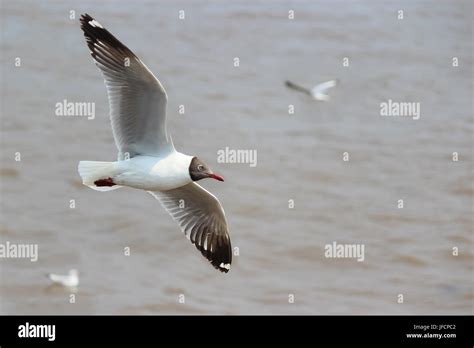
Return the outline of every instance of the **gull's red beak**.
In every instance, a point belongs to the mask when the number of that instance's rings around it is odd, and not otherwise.
[[[222,181],[223,183],[224,179],[224,178],[220,176],[213,173],[208,175],[210,176],[209,177],[219,181]]]

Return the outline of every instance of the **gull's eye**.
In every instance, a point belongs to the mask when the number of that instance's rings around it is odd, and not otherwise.
[[[203,171],[204,170],[204,166],[201,164],[200,163],[197,167],[197,168],[199,171]]]

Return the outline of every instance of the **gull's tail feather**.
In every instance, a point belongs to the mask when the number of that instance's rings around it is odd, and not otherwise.
[[[108,180],[115,175],[115,162],[85,161],[80,161],[78,166],[78,170],[80,175],[82,179],[83,184],[95,190],[100,191],[108,191],[123,187],[119,185],[113,184],[109,185],[111,186],[96,185],[97,181],[103,182]],[[113,182],[110,180],[111,184]]]
[[[58,275],[50,273],[46,274],[47,277],[48,278],[52,281],[55,282],[59,282],[60,280]]]

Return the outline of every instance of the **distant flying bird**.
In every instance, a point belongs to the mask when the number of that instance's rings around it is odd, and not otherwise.
[[[330,98],[326,92],[329,88],[333,88],[338,84],[338,80],[331,80],[316,85],[310,89],[300,86],[290,81],[285,81],[285,85],[290,88],[307,94],[316,100],[321,101],[328,101]]]
[[[63,275],[51,274],[51,273],[47,275],[50,280],[54,282],[53,283],[67,287],[77,287],[79,284],[79,273],[76,269],[71,269],[67,275]]]
[[[228,273],[232,259],[231,243],[224,211],[218,199],[212,194],[195,182],[207,178],[224,181],[222,177],[216,174],[201,160],[195,156],[189,156],[176,151],[166,126],[166,116],[167,94],[161,83],[137,56],[116,38],[91,16],[85,14],[80,17],[81,26],[93,59],[103,75],[108,94],[112,130],[118,151],[118,162],[79,161],[78,170],[84,184],[98,191],[107,191],[126,186],[147,191],[157,199],[179,225],[186,236],[217,270]]]

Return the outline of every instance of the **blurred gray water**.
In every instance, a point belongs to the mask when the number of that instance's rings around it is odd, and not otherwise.
[[[137,2],[1,1],[1,97],[0,242],[39,243],[39,260],[0,259],[0,314],[277,314],[473,314],[473,174],[472,43],[473,4],[469,1],[292,1],[249,1]],[[115,160],[116,154],[108,118],[108,104],[102,78],[90,57],[77,21],[80,13],[89,12],[132,50],[157,74],[169,94],[168,125],[178,151],[198,155],[226,179],[225,183],[207,181],[202,184],[219,198],[226,211],[233,244],[240,252],[227,276],[218,272],[196,251],[156,200],[146,193],[128,188],[102,194],[82,186],[76,168],[79,160]],[[284,87],[286,78],[308,86],[333,78],[341,80],[329,103],[319,103]],[[82,273],[75,304],[69,304],[69,290],[50,288],[44,272],[64,272],[77,267]],[[421,119],[380,117],[379,104],[388,100],[421,102]],[[55,104],[64,100],[96,102],[96,119],[55,116]],[[333,242],[365,244],[365,261],[324,258],[324,246]],[[258,150],[258,165],[217,163],[217,151],[226,147]],[[460,67],[452,67],[452,57],[459,57]],[[350,153],[350,162],[341,161],[345,150]],[[233,57],[240,57],[240,68],[233,67]],[[288,104],[295,105],[295,115],[288,115]],[[185,21],[177,19],[180,9],[185,9]],[[342,67],[343,56],[350,59],[350,67]],[[178,304],[179,293],[186,296],[186,304]],[[404,199],[405,209],[397,209],[397,200]],[[295,20],[288,20],[288,10],[295,10]],[[397,19],[397,10],[404,9],[404,20]],[[77,20],[69,20],[70,10],[76,10]],[[185,115],[178,114],[178,105],[185,104]],[[452,152],[459,152],[459,162],[452,162]],[[404,304],[397,304],[397,294],[404,294]],[[14,67],[15,57],[21,57],[21,67]],[[131,256],[124,256],[123,248],[131,247]],[[76,200],[76,209],[69,209],[69,200]],[[452,256],[452,247],[459,247],[459,256]],[[288,294],[295,294],[295,303],[288,303]],[[21,163],[14,160],[15,152],[21,152]],[[290,198],[296,203],[294,209],[287,208]]]

